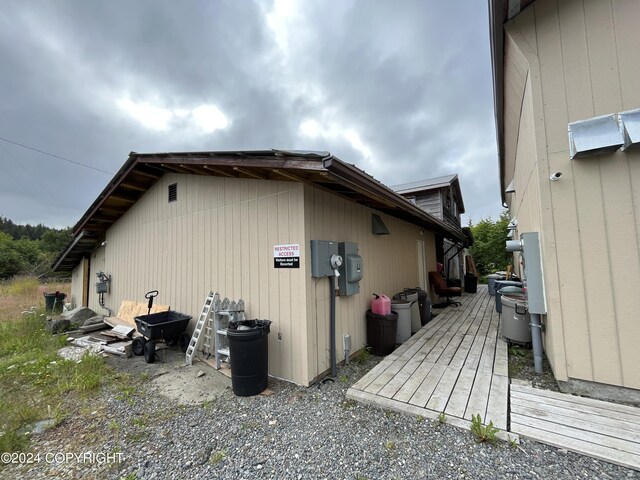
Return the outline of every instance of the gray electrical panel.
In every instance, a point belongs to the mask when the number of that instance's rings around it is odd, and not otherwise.
[[[331,256],[339,254],[338,247],[338,243],[333,241],[313,240],[311,242],[311,273],[312,277],[319,277],[332,276],[335,274],[335,270],[331,264]]]
[[[539,234],[538,232],[521,233],[522,251],[522,255],[524,263],[524,279],[527,292],[528,306],[529,313],[542,314],[547,314],[543,270]]]
[[[341,242],[338,244],[339,254],[343,260],[342,265],[339,270],[340,274],[338,278],[339,291],[340,295],[351,295],[359,293],[359,282],[362,278],[363,272],[362,258],[358,254],[358,248],[356,243],[350,242]]]

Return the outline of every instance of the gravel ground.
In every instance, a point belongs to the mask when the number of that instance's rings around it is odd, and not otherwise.
[[[56,465],[43,461],[33,464],[0,467],[0,478],[71,478],[186,479],[205,478],[228,479],[324,479],[520,478],[545,479],[640,478],[640,473],[527,440],[516,446],[500,442],[496,445],[476,443],[471,433],[451,426],[356,403],[345,399],[346,389],[381,359],[371,357],[360,363],[353,363],[340,371],[337,380],[305,389],[270,379],[271,396],[240,398],[228,390],[216,400],[195,406],[183,406],[147,391],[146,383],[136,391],[106,390],[83,408],[83,415],[71,418],[34,440],[31,453],[82,452],[121,454],[122,461],[103,464],[70,460]]]

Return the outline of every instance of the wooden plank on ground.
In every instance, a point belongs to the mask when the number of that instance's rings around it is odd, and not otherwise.
[[[495,359],[496,353],[496,338],[479,337],[482,338],[486,338],[478,367],[479,370],[486,372],[493,372],[494,368]]]
[[[565,408],[547,404],[543,401],[511,396],[511,412],[520,415],[539,418],[542,420],[551,421],[565,425],[569,427],[611,436],[634,442],[640,446],[640,430],[637,425],[603,416],[595,415],[588,415],[581,411],[577,405],[575,408]]]
[[[569,394],[539,389],[529,386],[524,386],[518,385],[513,388],[513,392],[519,392],[536,395],[552,399],[573,403],[586,407],[593,407],[613,412],[620,412],[631,416],[628,421],[632,421],[640,422],[640,408],[593,399],[578,396]]]
[[[461,370],[449,400],[446,406],[445,413],[449,416],[463,418],[465,413],[474,381],[476,372],[475,370],[465,369]]]
[[[391,364],[388,368],[378,375],[364,390],[369,393],[376,394],[403,368],[406,363],[407,362],[398,360]]]
[[[393,398],[398,401],[408,402],[422,382],[429,374],[434,364],[423,362],[421,364],[411,377],[395,392],[393,396],[388,398]]]
[[[421,407],[425,407],[425,406],[431,397],[443,374],[447,368],[443,365],[433,364],[427,364],[430,366],[430,370],[413,394],[409,401],[412,404]]]
[[[420,354],[418,353],[407,362],[402,369],[376,394],[389,398],[393,398],[396,393],[407,381],[414,380],[413,375],[420,366],[425,356],[424,354]]]
[[[517,385],[512,385],[511,398],[524,398],[536,402],[542,402],[548,405],[552,405],[565,408],[576,408],[588,415],[603,416],[638,425],[640,426],[640,420],[633,407],[627,407],[632,410],[631,412],[618,410],[617,407],[626,407],[622,405],[612,404],[595,400],[582,398],[567,394],[556,394],[560,396],[549,396],[548,393],[556,393]],[[596,403],[588,403],[574,400],[577,398],[583,400],[589,400]],[[603,402],[606,406],[598,405]],[[607,408],[610,404],[611,408]]]
[[[481,354],[483,350],[483,346],[485,342],[485,338],[481,336],[475,336],[474,340],[468,355],[462,368],[477,368],[480,360]]]
[[[465,335],[459,347],[451,361],[449,365],[456,368],[462,368],[465,362],[470,351],[472,345],[476,337],[469,335]]]
[[[463,334],[456,333],[441,354],[436,363],[444,365],[449,365],[455,354],[458,350],[461,344],[465,337]]]
[[[452,391],[455,385],[459,372],[457,368],[447,367],[436,387],[429,401],[426,406],[426,408],[440,412],[444,412]]]
[[[506,342],[501,339],[497,339],[496,344],[494,365],[493,369],[495,374],[500,375],[507,377],[508,375],[508,347]]]
[[[486,414],[492,378],[491,372],[484,371],[479,369],[476,373],[472,390],[471,391],[468,404],[464,414],[464,418],[471,420],[472,415],[480,414],[481,418],[485,419],[487,416]]]
[[[569,438],[563,435],[553,432],[546,431],[524,425],[512,423],[512,432],[521,435],[526,436],[537,441],[585,455],[629,468],[640,470],[640,457],[611,448],[585,441],[573,438]]]
[[[485,424],[492,420],[496,428],[506,429],[507,423],[507,407],[509,386],[508,381],[508,377],[500,375],[492,374],[491,386],[487,408],[486,418],[482,419]]]
[[[522,425],[542,431],[547,432],[551,432],[571,439],[575,439],[628,453],[640,457],[640,444],[607,435],[568,426],[554,421],[556,419],[552,417],[543,419],[519,414],[511,412],[511,421],[512,429],[517,429],[517,425]]]

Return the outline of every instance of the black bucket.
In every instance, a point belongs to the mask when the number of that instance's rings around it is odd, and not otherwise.
[[[251,396],[259,394],[267,388],[268,384],[268,337],[271,321],[267,320],[246,320],[236,323],[230,323],[227,332],[229,343],[229,352],[231,367],[232,388],[234,393],[239,396]]]
[[[373,355],[382,356],[390,354],[395,349],[398,315],[395,311],[387,315],[374,314],[369,309],[366,314],[367,322],[367,344],[371,347]]]
[[[60,292],[56,292],[54,293],[44,293],[45,305],[45,310],[47,313],[60,314],[63,310],[63,304],[67,294]]]

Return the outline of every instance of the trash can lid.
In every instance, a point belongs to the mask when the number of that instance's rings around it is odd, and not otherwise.
[[[411,307],[413,303],[412,301],[404,300],[393,300],[392,299],[391,304],[394,308],[404,309],[409,308]]]

